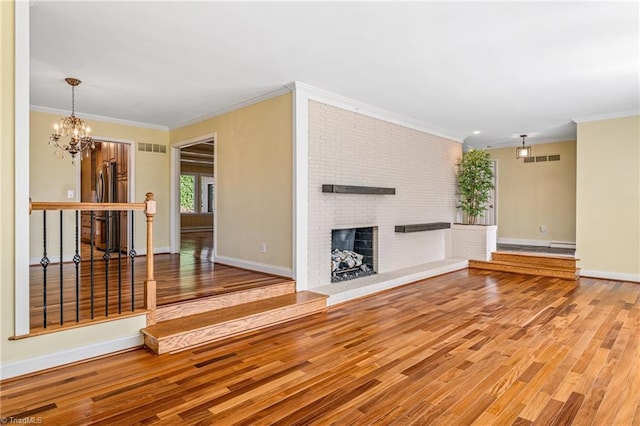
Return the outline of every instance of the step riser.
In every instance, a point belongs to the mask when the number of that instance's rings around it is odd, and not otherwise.
[[[469,262],[469,268],[505,272],[525,274],[532,275],[575,280],[579,278],[579,274],[577,270],[571,271],[547,270],[549,269],[523,266],[510,266],[495,264],[490,262],[484,263],[471,260]]]
[[[575,271],[576,267],[576,259],[574,258],[561,259],[557,258],[552,258],[540,256],[527,256],[510,254],[508,253],[497,252],[492,254],[492,260],[518,263],[522,263],[524,265],[532,267],[537,267],[561,269],[569,271]]]
[[[146,334],[144,336],[145,346],[155,353],[160,354],[178,351],[202,344],[214,341],[277,324],[283,322],[322,311],[326,308],[326,299],[312,301],[302,304],[293,305],[243,318],[213,325],[206,328],[189,331],[179,335],[162,338],[158,340]]]
[[[157,308],[157,320],[158,322],[223,308],[279,296],[286,294],[295,293],[295,281],[263,287],[221,295],[206,297],[169,305],[161,306]]]

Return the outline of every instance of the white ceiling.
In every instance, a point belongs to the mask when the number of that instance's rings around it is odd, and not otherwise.
[[[63,78],[71,76],[83,80],[76,92],[77,115],[90,114],[171,127],[280,89],[295,80],[400,114],[477,147],[511,146],[522,142],[518,135],[527,132],[530,144],[575,139],[575,119],[628,113],[639,110],[639,3],[587,2],[526,3],[366,2],[311,3],[307,2],[59,2],[31,1],[30,14],[31,70],[30,85],[32,106],[69,110],[71,93]]]

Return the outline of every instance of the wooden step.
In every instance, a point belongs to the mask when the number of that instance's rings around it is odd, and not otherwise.
[[[543,276],[575,280],[579,278],[579,269],[575,269],[571,271],[564,269],[551,268],[532,265],[528,265],[524,263],[514,262],[498,261],[494,260],[490,261],[473,260],[469,260],[469,268],[507,272],[517,273],[531,275]]]
[[[271,298],[182,317],[160,322],[141,330],[144,336],[144,344],[153,352],[159,354],[177,351],[205,343],[239,334],[245,332],[262,328],[321,311],[325,309],[327,296],[307,291],[303,291]]]
[[[283,295],[295,293],[295,281],[290,281],[277,284],[272,284],[267,286],[238,291],[179,302],[158,306],[157,311],[157,321],[159,322],[228,307],[266,299]]]
[[[558,256],[542,254],[505,252],[492,252],[492,260],[524,264],[525,266],[550,268],[568,271],[576,271],[576,262],[580,259],[570,256]]]

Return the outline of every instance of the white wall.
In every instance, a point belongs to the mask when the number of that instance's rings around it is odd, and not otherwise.
[[[330,283],[331,229],[378,226],[378,272],[381,273],[446,258],[447,253],[449,230],[443,230],[409,233],[395,233],[395,225],[435,222],[453,222],[456,214],[455,182],[456,166],[461,156],[461,144],[451,140],[316,101],[310,100],[308,104],[308,289]],[[396,195],[330,194],[320,191],[323,184],[389,187],[396,188]]]

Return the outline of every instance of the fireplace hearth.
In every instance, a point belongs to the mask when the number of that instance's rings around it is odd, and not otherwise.
[[[363,228],[353,228],[332,230],[331,265],[331,282],[338,282],[350,280],[374,274],[376,273],[375,264],[376,266],[376,227],[365,227]]]

